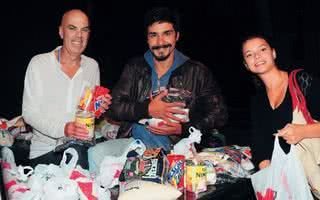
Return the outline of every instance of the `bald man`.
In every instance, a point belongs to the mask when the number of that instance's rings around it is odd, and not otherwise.
[[[63,15],[59,29],[59,34],[63,42],[62,46],[59,46],[49,53],[40,54],[33,57],[28,66],[25,77],[22,114],[26,122],[33,127],[33,135],[31,143],[29,156],[32,166],[39,164],[59,164],[62,157],[62,153],[53,152],[59,138],[66,136],[73,137],[81,139],[86,137],[87,131],[84,126],[74,122],[75,115],[78,103],[84,88],[87,86],[92,87],[100,84],[100,73],[98,63],[93,59],[82,54],[86,47],[89,38],[90,32],[89,20],[86,14],[80,10],[70,10]],[[79,163],[83,168],[88,169],[87,152],[87,147],[77,145],[73,147],[79,152]],[[107,95],[102,99],[104,100],[103,107],[107,110],[111,100],[111,96]]]

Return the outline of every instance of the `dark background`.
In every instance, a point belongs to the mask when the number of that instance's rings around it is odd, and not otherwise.
[[[319,75],[320,54],[319,7],[316,0],[310,1],[286,0],[210,0],[184,1],[173,0],[163,1],[97,0],[13,1],[1,2],[1,37],[1,74],[0,81],[1,87],[0,116],[10,119],[21,114],[24,73],[30,60],[36,54],[52,51],[61,42],[58,36],[58,28],[62,14],[67,10],[73,8],[80,8],[88,12],[92,26],[92,34],[85,54],[95,58],[100,64],[102,85],[112,88],[119,77],[124,65],[131,57],[143,54],[147,49],[143,26],[143,14],[153,6],[167,6],[180,12],[182,19],[181,37],[178,46],[181,51],[193,59],[200,61],[208,66],[219,82],[226,100],[230,115],[228,124],[222,131],[227,137],[228,143],[248,144],[249,116],[249,100],[254,91],[250,75],[243,66],[240,51],[240,37],[246,33],[264,32],[274,37],[279,66],[287,68],[302,67]]]

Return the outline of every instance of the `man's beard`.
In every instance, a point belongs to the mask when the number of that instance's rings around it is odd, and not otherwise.
[[[163,61],[165,60],[170,56],[171,52],[170,52],[166,55],[157,55],[153,52],[155,51],[151,51],[152,54],[154,58],[158,61]],[[173,46],[170,44],[164,44],[166,45],[153,46],[152,45],[151,50],[157,50],[163,48],[169,48]]]

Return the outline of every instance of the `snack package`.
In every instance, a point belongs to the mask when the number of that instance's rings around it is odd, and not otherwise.
[[[85,88],[85,90],[80,100],[79,105],[79,109],[85,111],[92,112],[96,118],[99,118],[101,116],[102,112],[101,105],[103,101],[100,98],[105,95],[109,93],[110,91],[109,89],[102,86],[95,86],[94,89],[90,89],[89,87]]]
[[[164,153],[161,148],[155,148],[153,149],[148,149],[144,152],[143,156],[128,157],[121,173],[120,178],[119,178],[121,182],[129,182],[133,180],[141,180],[154,182],[159,183],[166,183],[166,178],[167,166],[168,164],[166,159]]]
[[[204,163],[196,164],[191,160],[187,160],[186,163],[186,190],[190,192],[193,192],[197,194],[201,192],[203,192],[207,190],[207,168],[205,164]]]
[[[176,154],[168,154],[167,157],[169,163],[169,167],[167,175],[168,184],[169,183],[180,191],[183,191],[185,188],[185,157],[184,155]]]

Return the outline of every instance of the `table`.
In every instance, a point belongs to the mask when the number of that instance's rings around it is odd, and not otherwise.
[[[228,183],[217,185],[208,186],[208,190],[205,192],[199,193],[198,198],[200,200],[218,200],[222,199],[231,200],[255,200],[255,195],[251,183],[250,179],[240,178],[234,183]],[[14,152],[15,155],[19,155],[20,158],[16,158],[19,164],[26,164],[27,160],[28,151],[26,147],[30,144],[25,141],[17,141],[11,148]],[[1,169],[0,171],[0,191],[2,191],[2,199],[5,199],[3,186],[2,182]],[[180,200],[192,200],[192,198],[187,199],[183,196]],[[1,159],[1,154],[0,157]]]

